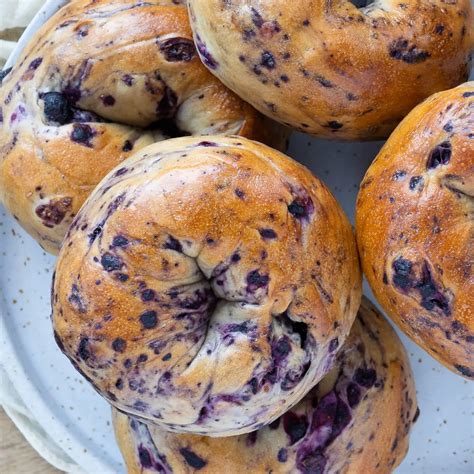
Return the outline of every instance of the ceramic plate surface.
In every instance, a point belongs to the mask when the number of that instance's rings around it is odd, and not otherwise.
[[[23,400],[44,428],[87,473],[124,473],[124,467],[113,436],[108,405],[75,370],[53,341],[50,317],[51,310],[49,300],[51,279],[55,258],[42,252],[39,247],[0,206],[0,313],[4,316],[0,328],[0,342],[2,361]],[[449,372],[402,335],[410,356],[415,376],[421,415],[412,432],[409,455],[396,472],[400,474],[429,473],[447,473],[451,474],[474,472],[474,456],[472,451],[474,435],[473,418],[474,385]],[[288,154],[307,166],[328,185],[353,221],[355,200],[360,182],[368,166],[381,147],[382,142],[364,143],[330,142],[295,133],[292,137]],[[23,46],[34,31],[66,1],[49,0],[27,29],[9,63],[13,64]],[[370,290],[366,287],[366,294],[373,300]]]

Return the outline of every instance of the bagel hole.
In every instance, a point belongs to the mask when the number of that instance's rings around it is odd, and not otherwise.
[[[274,317],[276,320],[292,334],[298,335],[300,342],[300,347],[304,349],[308,336],[308,325],[302,322],[294,320],[288,315],[288,312],[286,312]]]

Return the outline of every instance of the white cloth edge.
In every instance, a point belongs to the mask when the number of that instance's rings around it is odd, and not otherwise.
[[[35,451],[50,464],[56,468],[67,473],[74,474],[85,474],[85,471],[71,459],[63,449],[55,442],[35,419],[33,415],[24,404],[11,381],[2,366],[0,364],[0,404],[3,408],[5,412]]]

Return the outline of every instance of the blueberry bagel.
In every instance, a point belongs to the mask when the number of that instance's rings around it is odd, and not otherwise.
[[[185,6],[170,0],[155,0],[139,3],[129,0],[76,0],[61,9],[35,34],[14,69],[4,77],[0,92],[0,199],[26,230],[48,251],[56,253],[70,223],[89,193],[107,172],[141,147],[171,136],[229,133],[243,135],[280,146],[286,137],[281,128],[278,132],[273,129],[274,125],[224,87],[201,63],[195,49]]]
[[[302,473],[307,474],[342,473],[391,473],[407,452],[409,431],[418,414],[415,391],[410,367],[404,348],[393,330],[368,301],[364,300],[349,337],[337,356],[335,367],[302,401],[270,425],[248,434],[217,439],[194,435],[169,433],[155,426],[145,424],[114,410],[113,418],[116,436],[130,474],[145,473],[182,473],[195,472],[221,474],[223,465],[228,474],[255,473]]]
[[[453,87],[467,79],[474,41],[472,8],[470,0],[377,0],[366,6],[356,7],[367,2],[343,0],[279,0],[267,1],[245,0],[187,0],[198,51],[205,65],[230,88],[264,114],[301,131],[332,139],[374,139],[386,137],[403,117],[418,103],[435,92]]]
[[[53,294],[53,316],[57,340],[64,351],[101,394],[122,411],[148,419],[169,430],[220,436],[249,432],[276,418],[300,399],[330,369],[336,352],[349,332],[360,302],[361,282],[355,241],[349,222],[328,190],[306,168],[267,146],[238,137],[175,138],[145,148],[109,174],[94,191],[72,223],[59,257]]]
[[[416,108],[405,118],[389,139],[367,172],[361,187],[357,204],[356,228],[363,269],[377,299],[387,313],[408,336],[448,368],[465,377],[474,379],[474,100],[474,82],[470,82],[456,88],[434,95]]]

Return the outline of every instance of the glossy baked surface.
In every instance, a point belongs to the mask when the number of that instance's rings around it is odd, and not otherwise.
[[[55,335],[65,353],[108,400],[124,411],[149,419],[171,430],[216,435],[228,435],[250,431],[279,416],[302,397],[330,368],[336,353],[348,333],[360,302],[361,280],[355,242],[348,219],[326,187],[303,166],[267,146],[241,138],[212,136],[169,140],[144,149],[108,175],[90,197],[72,224],[59,257],[53,294]]]
[[[441,0],[386,0],[373,2],[366,7],[358,8],[349,0],[277,0],[267,1],[245,0],[187,0],[198,50],[205,65],[229,87],[263,113],[304,132],[333,139],[378,139],[387,137],[397,124],[414,106],[433,93],[450,88],[466,80],[470,70],[470,58],[474,42],[472,7],[470,0],[445,1]]]
[[[227,89],[202,66],[195,48],[185,6],[170,0],[155,0],[139,3],[128,0],[75,0],[60,10],[34,35],[11,72],[5,76],[0,87],[0,200],[30,234],[49,252],[56,253],[69,225],[87,196],[108,171],[145,145],[173,136],[230,133],[242,135],[269,143],[278,148],[283,148],[287,134],[283,129],[262,116]]]
[[[356,226],[359,248],[364,271],[376,297],[386,312],[407,335],[439,361],[455,372],[468,378],[474,377],[474,141],[474,82],[468,82],[462,86],[434,95],[412,111],[394,132],[368,170],[362,183],[357,204]]]

